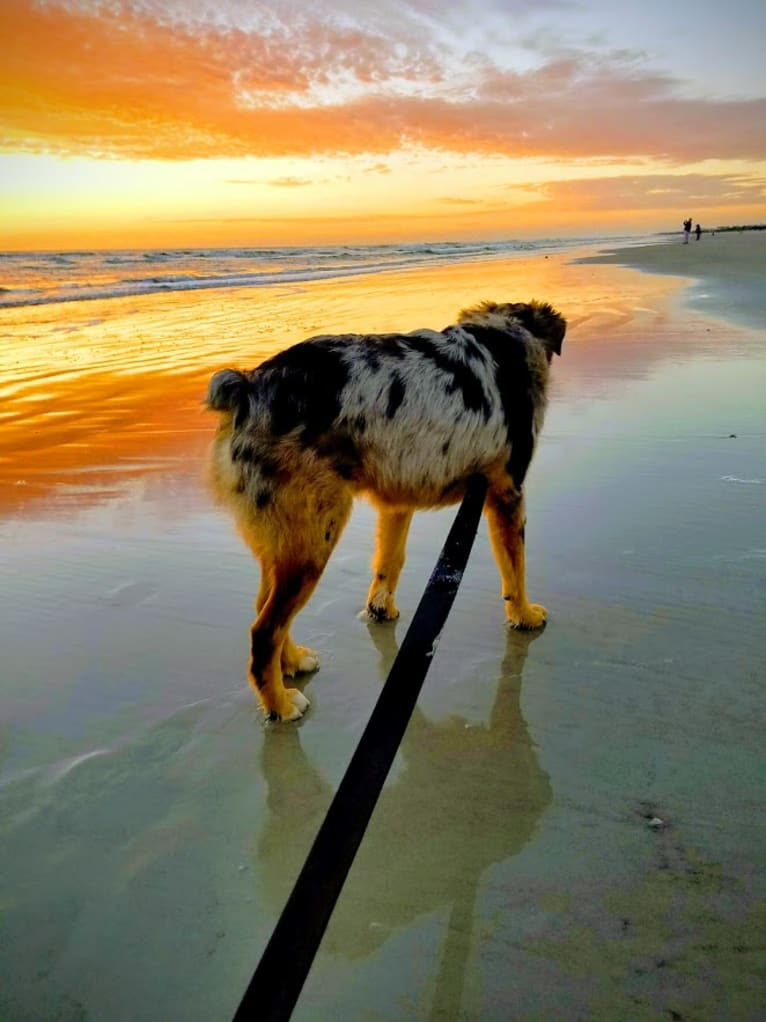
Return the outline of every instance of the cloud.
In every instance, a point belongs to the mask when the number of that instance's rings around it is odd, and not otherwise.
[[[263,186],[263,185],[282,188],[292,188],[309,186],[315,183],[311,178],[301,178],[293,176],[285,176],[268,180],[255,178],[235,179],[226,179],[225,183],[229,184],[250,186],[255,185]]]
[[[465,206],[485,206],[486,204],[481,200],[457,197],[442,197],[439,201],[447,204]]]
[[[684,209],[691,204],[699,209],[724,205],[741,206],[762,206],[766,200],[766,187],[764,183],[743,176],[694,174],[602,177],[579,180],[562,180],[524,186],[512,185],[512,191],[532,195],[536,203],[541,202],[569,210],[600,212],[619,211],[625,214],[635,211]]]
[[[687,97],[672,77],[645,70],[634,53],[545,52],[539,65],[522,70],[499,66],[485,54],[461,55],[423,37],[422,22],[437,10],[431,2],[396,6],[402,18],[386,32],[382,20],[357,24],[342,7],[334,17],[320,18],[299,5],[247,7],[250,20],[233,23],[238,5],[224,5],[217,21],[191,20],[196,11],[149,2],[75,3],[17,0],[0,6],[0,38],[7,40],[0,66],[0,130],[6,151],[167,160],[246,156],[384,155],[410,146],[467,154],[564,159],[600,158],[650,158],[679,163],[709,159],[766,159],[766,99],[720,100]]]

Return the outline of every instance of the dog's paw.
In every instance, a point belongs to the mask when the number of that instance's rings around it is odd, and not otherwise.
[[[519,610],[509,608],[507,612],[508,624],[512,627],[521,630],[534,630],[542,628],[545,625],[547,617],[547,612],[546,608],[538,604],[527,604],[523,609]]]
[[[299,647],[301,654],[297,669],[298,673],[309,673],[317,671],[320,665],[318,653],[314,650],[303,647]]]
[[[278,712],[274,710],[267,714],[268,720],[287,722],[297,720],[301,718],[310,705],[309,700],[298,689],[292,688],[285,689],[286,700],[282,707],[282,711]]]
[[[399,618],[399,611],[394,602],[391,596],[384,599],[373,599],[368,602],[366,610],[367,616],[372,620],[377,622],[394,621]]]
[[[317,671],[320,665],[318,653],[314,650],[306,647],[296,646],[291,650],[289,655],[283,655],[281,667],[284,675],[292,677],[297,674],[310,673]]]

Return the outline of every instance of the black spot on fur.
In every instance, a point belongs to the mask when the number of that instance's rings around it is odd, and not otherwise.
[[[276,478],[280,471],[280,465],[276,460],[267,456],[261,456],[258,462],[258,466],[261,476],[268,479]]]
[[[486,357],[481,345],[475,342],[472,336],[464,331],[462,326],[458,325],[453,325],[441,331],[444,336],[450,339],[451,342],[458,346],[467,359],[471,362],[483,364]]]
[[[231,453],[232,461],[239,462],[252,466],[252,470],[247,473],[250,477],[255,474],[265,481],[277,479],[283,471],[276,460],[260,452],[257,447],[252,444],[250,434],[246,431],[234,435],[231,442]]]
[[[448,453],[450,446],[450,441],[448,438],[443,444],[441,450],[443,455],[446,455]]]
[[[333,469],[344,479],[353,480],[358,474],[361,467],[361,455],[351,436],[343,431],[335,431],[319,438],[315,446],[316,453],[329,461]]]
[[[462,327],[469,333],[493,356],[497,383],[501,396],[511,452],[507,468],[517,488],[521,489],[534,451],[533,421],[535,400],[533,392],[533,383],[527,360],[526,346],[523,339],[493,328],[466,323]]]
[[[272,492],[267,489],[260,489],[255,496],[255,502],[258,509],[262,510],[272,502],[273,496]]]
[[[254,385],[264,391],[264,401],[271,409],[271,430],[279,437],[299,428],[301,442],[308,446],[314,443],[319,436],[330,428],[340,410],[340,395],[349,378],[348,369],[339,351],[337,340],[319,338],[303,342],[290,348],[264,363],[254,374]]]
[[[360,346],[354,345],[354,356],[360,356],[367,367],[373,372],[378,371],[384,362],[405,358],[406,350],[402,343],[401,335],[393,334],[382,334],[380,335],[365,335],[361,338],[363,342]],[[334,339],[338,342],[334,349],[341,354],[347,345],[361,339],[354,335],[347,335]]]
[[[373,343],[368,343],[361,346],[360,350],[363,360],[367,367],[373,371],[377,371],[380,367],[380,353]]]
[[[356,430],[360,435],[365,433],[367,424],[365,416],[360,415],[355,418],[354,422],[354,426]]]
[[[447,388],[449,394],[459,390],[465,407],[469,410],[481,412],[486,422],[491,417],[491,409],[480,380],[472,368],[463,361],[452,358],[447,351],[442,349],[427,337],[415,335],[407,337],[407,342],[410,347],[434,363],[436,367],[451,378]]]
[[[399,359],[403,359],[406,354],[406,349],[403,343],[400,335],[392,334],[384,334],[376,337],[375,342],[383,354],[390,358]]]
[[[405,388],[402,380],[398,373],[394,373],[392,379],[389,390],[386,414],[388,419],[393,419],[398,409],[401,405],[404,399],[405,393]]]
[[[232,461],[252,462],[255,453],[249,437],[247,433],[236,433],[232,439],[230,447]]]

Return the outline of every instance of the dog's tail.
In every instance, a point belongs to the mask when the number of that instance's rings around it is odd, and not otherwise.
[[[211,410],[219,412],[235,412],[249,407],[249,401],[252,387],[249,377],[240,371],[232,369],[224,369],[215,373],[210,381],[205,404]]]

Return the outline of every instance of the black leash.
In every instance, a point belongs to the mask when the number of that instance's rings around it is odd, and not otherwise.
[[[476,476],[469,481],[467,491],[435,567],[370,718],[290,896],[236,1012],[233,1022],[279,1022],[290,1018],[413,711],[439,637],[457,593],[475,537],[487,489],[486,479]]]

